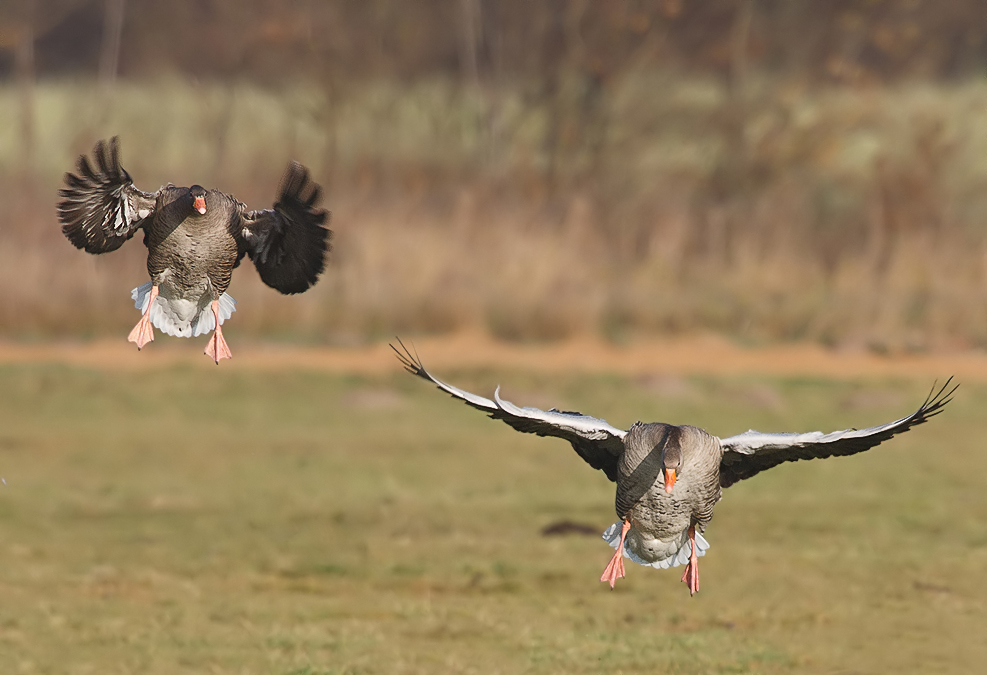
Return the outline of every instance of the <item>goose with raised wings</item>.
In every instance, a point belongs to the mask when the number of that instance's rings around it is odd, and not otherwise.
[[[73,245],[95,255],[116,250],[139,230],[143,230],[150,281],[132,290],[131,296],[143,316],[127,338],[140,349],[155,338],[152,326],[172,336],[191,337],[213,332],[204,352],[217,363],[232,356],[220,326],[235,310],[235,301],[226,293],[234,270],[245,255],[250,256],[263,282],[284,294],[302,293],[314,284],[324,269],[332,232],[325,226],[329,213],[318,207],[321,191],[301,164],[289,162],[273,210],[251,210],[229,195],[197,185],[182,188],[169,184],[152,193],[140,191],[120,164],[117,138],[95,143],[92,164],[84,154],[78,159],[77,174],[66,173],[58,210],[63,232]]]

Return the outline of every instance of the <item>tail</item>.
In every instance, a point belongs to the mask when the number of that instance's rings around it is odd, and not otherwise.
[[[188,300],[169,298],[159,294],[150,310],[150,318],[152,325],[166,334],[177,337],[194,337],[211,332],[216,326],[216,321],[210,304],[201,306]],[[142,314],[146,311],[152,282],[150,281],[132,290],[131,297],[135,302],[135,306]],[[236,300],[226,292],[219,297],[219,321],[220,325],[236,311]]]
[[[625,544],[623,551],[625,557],[638,564],[659,569],[666,569],[688,564],[691,553],[691,542],[689,541],[688,530],[681,535],[681,542],[677,551],[663,560],[648,563],[629,550],[629,547]],[[619,544],[622,522],[617,522],[612,525],[603,533],[602,538],[615,550]],[[697,531],[695,536],[697,549],[697,557],[702,557],[710,546],[707,540]]]

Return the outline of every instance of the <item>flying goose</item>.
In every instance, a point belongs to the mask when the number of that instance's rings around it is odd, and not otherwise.
[[[449,385],[430,374],[398,338],[403,352],[390,345],[407,371],[435,384],[438,388],[522,432],[565,439],[586,462],[616,483],[616,510],[619,520],[605,531],[603,538],[616,550],[600,579],[613,587],[617,579],[625,576],[623,556],[641,565],[664,569],[686,564],[682,578],[692,595],[699,590],[698,558],[710,547],[703,534],[723,489],[783,462],[855,454],[869,449],[939,414],[959,385],[949,388],[952,377],[937,392],[935,388],[915,413],[893,422],[860,430],[851,429],[829,433],[763,433],[752,430],[722,440],[695,426],[637,422],[626,431],[613,427],[605,421],[576,412],[519,407],[500,397],[498,386],[493,401]]]
[[[316,282],[324,267],[332,233],[324,224],[330,214],[317,206],[322,189],[310,181],[307,170],[295,161],[288,164],[273,210],[249,211],[245,205],[227,194],[196,185],[182,188],[169,184],[150,194],[137,189],[119,161],[118,138],[96,142],[93,163],[83,154],[78,161],[78,175],[67,172],[58,211],[63,233],[74,246],[94,254],[113,252],[142,228],[148,253],[147,268],[151,280],[130,293],[143,316],[127,338],[141,349],[154,338],[152,325],[172,336],[191,337],[214,331],[204,352],[217,363],[232,356],[219,326],[235,312],[235,301],[227,293],[233,270],[246,254],[250,256],[263,282],[284,294],[302,293]]]

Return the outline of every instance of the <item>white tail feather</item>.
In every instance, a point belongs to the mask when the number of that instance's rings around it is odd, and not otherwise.
[[[166,334],[178,337],[195,337],[213,331],[217,324],[207,295],[200,302],[205,302],[204,306],[189,300],[167,297],[163,294],[159,294],[150,310],[149,317],[152,325]],[[131,295],[136,307],[142,314],[146,312],[153,282],[148,282],[132,290]],[[226,292],[220,296],[218,304],[220,325],[236,311],[236,301]]]
[[[623,551],[623,556],[640,565],[663,569],[688,564],[691,553],[691,543],[688,536],[688,530],[682,533],[682,542],[677,551],[665,559],[649,563],[645,561],[631,551],[625,543]],[[612,525],[603,533],[602,538],[615,550],[619,544],[622,522],[617,522]],[[710,546],[707,540],[697,531],[695,536],[697,552],[697,557],[702,557]]]
[[[132,290],[131,295],[132,299],[135,300],[135,308],[139,310],[142,314],[145,312],[149,296],[150,291],[153,282],[149,281],[144,284]]]

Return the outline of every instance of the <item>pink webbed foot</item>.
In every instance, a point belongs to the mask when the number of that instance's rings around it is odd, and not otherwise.
[[[212,359],[218,365],[221,359],[232,359],[232,354],[222,334],[219,315],[218,301],[213,301],[212,308],[216,321],[216,327],[204,351],[204,353]]]
[[[154,340],[153,328],[149,317],[152,305],[158,294],[158,286],[152,285],[149,295],[147,307],[138,323],[137,323],[128,336],[128,341],[133,342],[137,345],[139,351],[148,343]]]
[[[695,526],[691,526],[689,530],[691,552],[689,562],[682,576],[681,581],[686,582],[692,597],[699,589],[699,581],[698,564],[695,539]]]
[[[631,525],[629,520],[624,520],[622,527],[620,541],[616,550],[613,556],[606,567],[604,572],[601,578],[601,582],[609,582],[611,589],[614,588],[616,580],[625,576],[625,572],[623,558],[623,548],[626,535]]]

